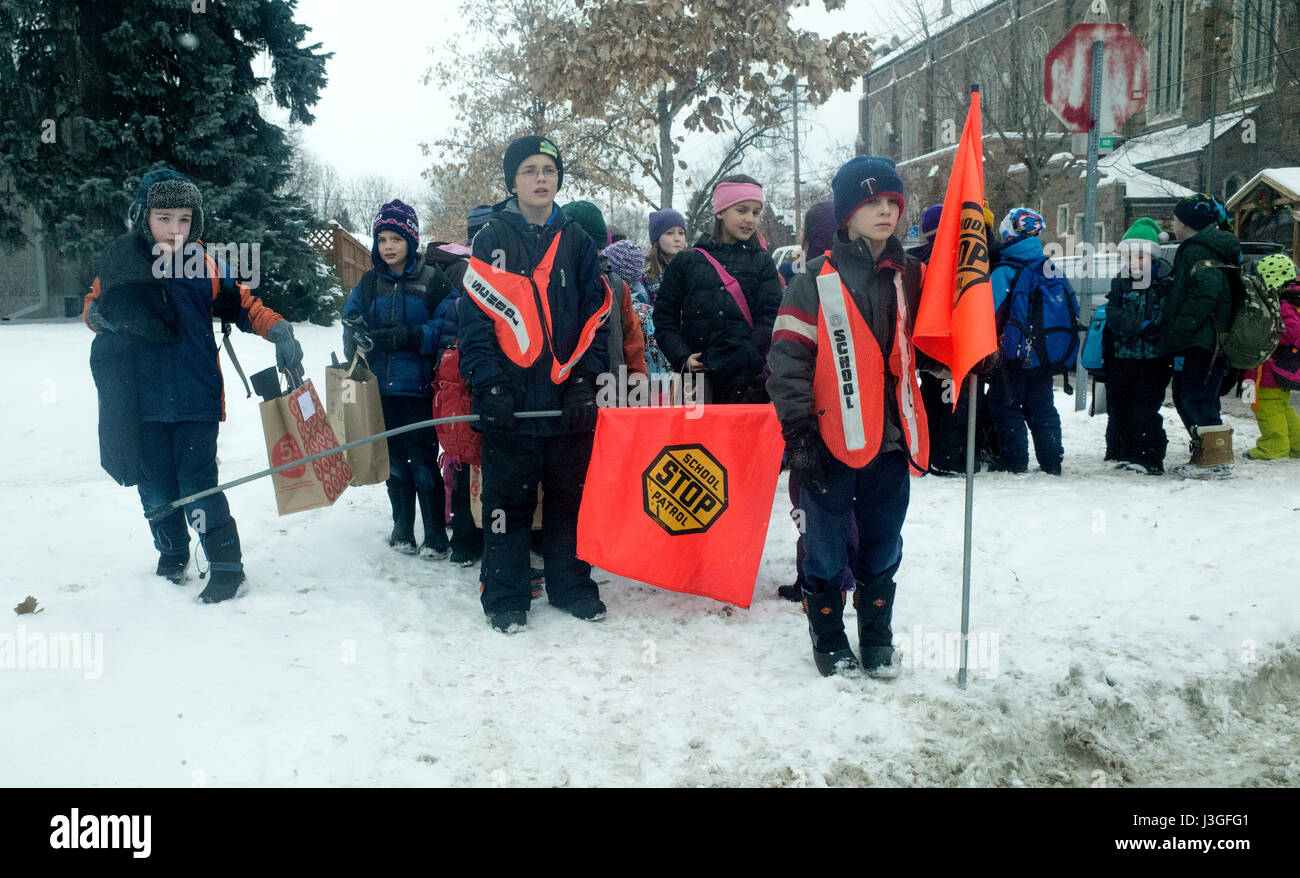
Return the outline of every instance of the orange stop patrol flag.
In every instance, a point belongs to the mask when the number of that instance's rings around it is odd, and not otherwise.
[[[674,591],[696,594],[748,608],[751,603],[778,480],[783,444],[779,423],[771,405],[712,405],[691,407],[601,409],[579,514],[577,556],[611,573]]]
[[[952,374],[955,388],[959,388],[966,375],[975,364],[996,350],[997,342],[991,285],[988,234],[983,215],[984,189],[979,91],[972,90],[970,107],[956,154],[926,274],[913,335],[914,346],[947,366]],[[955,410],[958,392],[952,393]]]

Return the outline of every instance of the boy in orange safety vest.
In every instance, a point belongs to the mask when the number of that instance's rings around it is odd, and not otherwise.
[[[901,531],[909,500],[909,473],[923,472],[928,462],[928,433],[916,373],[918,355],[910,341],[923,277],[919,261],[905,253],[894,233],[905,203],[903,185],[890,158],[856,157],[841,167],[832,181],[837,229],[829,253],[810,260],[788,287],[775,324],[769,358],[772,374],[766,385],[783,428],[792,479],[797,479],[804,526],[804,600],[816,666],[823,676],[865,669],[873,677],[895,677],[891,626],[896,574],[902,555]],[[845,601],[840,574],[847,562],[854,574],[861,667],[849,644],[842,618]],[[860,540],[855,558],[847,556],[844,519],[853,512]]]
[[[509,193],[475,237],[463,281],[465,292],[457,306],[461,371],[471,388],[482,437],[484,547],[481,603],[491,626],[504,634],[525,628],[532,597],[529,560],[530,529],[539,483],[544,493],[542,543],[547,595],[552,605],[582,620],[597,621],[607,613],[588,565],[576,557],[577,519],[597,421],[596,385],[598,376],[608,370],[608,326],[613,294],[602,282],[596,247],[585,231],[554,205],[556,194],[563,184],[565,170],[559,150],[549,138],[531,135],[511,142],[503,159],[504,181]],[[559,417],[516,419],[514,412],[560,410]]]

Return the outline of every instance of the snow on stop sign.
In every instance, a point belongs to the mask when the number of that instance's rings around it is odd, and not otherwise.
[[[1097,40],[1104,41],[1102,87],[1099,118],[1101,132],[1114,132],[1144,104],[1146,98],[1148,79],[1148,62],[1145,48],[1124,25],[1117,23],[1076,24],[1046,55],[1044,71],[1044,97],[1051,110],[1071,132],[1089,132],[1092,67],[1092,43]]]

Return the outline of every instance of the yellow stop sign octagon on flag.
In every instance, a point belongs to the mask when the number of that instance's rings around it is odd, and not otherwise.
[[[643,491],[644,511],[671,535],[702,533],[707,530],[727,508],[727,476],[725,468],[700,444],[665,446],[643,474]]]

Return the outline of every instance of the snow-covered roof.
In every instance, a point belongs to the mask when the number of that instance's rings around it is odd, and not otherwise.
[[[1133,137],[1125,143],[1122,149],[1127,151],[1133,164],[1139,165],[1172,159],[1202,151],[1209,145],[1211,120],[1189,127],[1186,123]],[[1226,134],[1236,125],[1256,110],[1256,105],[1220,114],[1215,119],[1215,140]]]
[[[1123,183],[1126,187],[1126,198],[1180,198],[1195,194],[1193,190],[1145,170],[1144,166],[1200,152],[1210,144],[1210,124],[1209,120],[1192,127],[1185,123],[1145,134],[1127,140],[1120,148],[1098,160],[1099,186]],[[1215,118],[1215,140],[1227,133],[1258,107],[1252,106],[1221,114]]]
[[[884,46],[889,47],[895,37],[899,42],[890,48],[888,54],[879,54],[879,48],[871,72],[879,70],[925,42],[927,29],[932,40],[959,23],[1001,0],[951,0],[951,11],[944,16],[945,0],[908,0],[897,5],[897,18],[873,25],[873,32],[891,34],[884,40]]]
[[[1284,168],[1270,168],[1261,170],[1237,191],[1226,203],[1226,207],[1231,210],[1251,193],[1259,183],[1263,182],[1282,193],[1290,202],[1300,202],[1300,167],[1288,167]]]

